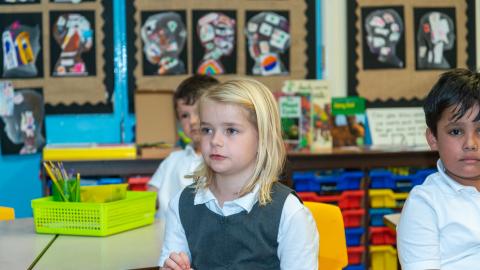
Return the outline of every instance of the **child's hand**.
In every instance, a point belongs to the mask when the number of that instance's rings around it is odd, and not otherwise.
[[[194,270],[190,268],[190,262],[188,256],[183,252],[178,253],[172,252],[167,260],[166,259],[164,263],[164,267],[165,269],[178,270]]]

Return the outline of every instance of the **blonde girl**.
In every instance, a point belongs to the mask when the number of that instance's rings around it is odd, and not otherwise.
[[[292,190],[277,182],[285,161],[285,149],[281,134],[280,120],[276,101],[268,88],[259,82],[251,79],[238,79],[223,83],[212,88],[203,95],[199,104],[201,125],[201,149],[204,162],[194,175],[194,183],[175,196],[170,203],[166,218],[166,234],[159,265],[169,269],[317,269],[318,247],[318,234],[315,223],[309,211],[303,205]]]

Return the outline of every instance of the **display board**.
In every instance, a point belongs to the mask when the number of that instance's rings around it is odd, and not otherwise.
[[[127,29],[128,41],[133,43],[127,48],[132,51],[131,72],[129,79],[131,90],[174,90],[182,80],[195,73],[214,75],[222,81],[242,76],[252,77],[264,83],[273,91],[280,91],[284,80],[291,79],[315,78],[315,41],[314,37],[315,33],[315,1],[281,0],[264,0],[260,1],[242,0],[223,1],[217,0],[168,0],[157,2],[145,0],[136,0],[132,2],[133,11],[128,13]]]
[[[113,90],[113,79],[112,12],[111,1],[92,0],[88,1],[1,1],[0,6],[0,28],[2,32],[2,53],[0,57],[0,78],[12,81],[15,89],[34,88],[42,89],[47,112],[54,113],[66,113],[111,112],[111,98]]]
[[[349,37],[349,95],[358,95],[366,98],[369,104],[380,105],[388,101],[390,105],[414,105],[426,95],[441,73],[453,68],[475,68],[475,2],[470,0],[457,1],[453,0],[440,0],[436,1],[420,0],[357,0],[348,2],[349,18],[348,26],[350,30]]]

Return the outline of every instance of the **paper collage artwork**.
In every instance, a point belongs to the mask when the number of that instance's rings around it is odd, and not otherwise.
[[[22,22],[22,20],[15,20],[5,28],[2,33],[3,68],[2,78],[15,78],[34,77],[38,75],[38,70],[35,64],[40,50],[40,28],[38,24],[30,26]]]
[[[416,27],[417,31],[416,40],[416,69],[420,70],[431,69],[450,69],[456,62],[455,54],[450,53],[456,49],[455,34],[455,10],[446,8],[440,9],[430,9],[418,8],[414,10],[414,16],[416,20]]]
[[[82,54],[91,50],[92,51],[94,34],[91,24],[85,16],[75,13],[66,13],[60,15],[54,19],[55,21],[51,31],[54,39],[60,48],[60,52],[53,68],[52,76],[89,76],[89,71],[82,57]]]
[[[224,59],[226,59],[234,61],[233,63],[225,63],[235,68],[235,63],[235,59],[231,59],[227,56],[236,55],[234,54],[236,43],[236,20],[233,18],[221,12],[210,12],[200,17],[196,25],[196,33],[200,41],[201,46],[204,50],[203,56],[200,62],[196,65],[197,67],[195,72],[198,74],[217,75],[217,74],[234,73],[235,69],[228,71],[225,67]]]
[[[162,75],[185,74],[185,60],[181,56],[186,44],[186,28],[182,16],[175,12],[160,12],[148,16],[141,27],[141,35],[143,42],[143,47],[144,57],[153,67],[148,68],[144,68],[145,75]]]
[[[45,143],[43,128],[44,114],[44,102],[41,92],[34,89],[24,89],[14,90],[11,82],[3,80],[0,84],[0,104],[2,108],[0,111],[0,139],[2,155],[13,154],[30,154],[37,153]]]
[[[288,65],[285,65],[282,55],[286,54],[290,46],[290,27],[288,19],[286,17],[274,12],[260,12],[248,19],[245,31],[248,45],[248,51],[250,56],[253,60],[253,66],[248,70],[249,74],[265,76],[274,75],[284,75],[289,74]]]
[[[364,24],[366,36],[366,43],[370,52],[375,56],[377,61],[391,68],[402,68],[404,65],[404,59],[401,59],[397,54],[397,45],[404,33],[403,19],[395,9],[378,9],[369,12],[365,19]],[[371,68],[370,62],[366,56],[365,58],[364,65],[366,69]]]

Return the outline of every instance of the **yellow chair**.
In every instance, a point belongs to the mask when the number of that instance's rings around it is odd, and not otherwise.
[[[0,206],[0,221],[7,220],[13,220],[15,219],[15,215],[14,210],[13,208],[5,207]]]
[[[304,202],[304,205],[309,208],[316,222],[320,238],[319,265],[319,269],[336,270],[340,270],[348,265],[348,259],[346,241],[343,219],[339,206],[315,202]]]

